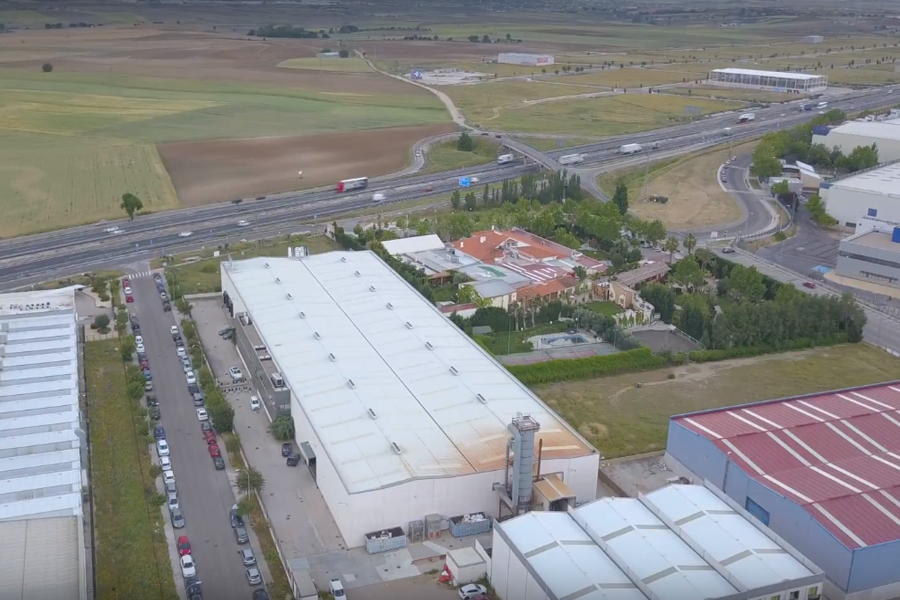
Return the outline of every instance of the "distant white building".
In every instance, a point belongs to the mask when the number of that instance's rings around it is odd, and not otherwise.
[[[509,53],[499,53],[497,63],[542,67],[553,65],[555,61],[554,56],[545,54]]]
[[[824,37],[820,35],[808,35],[801,38],[801,43],[808,43],[815,44],[824,42]]]
[[[900,222],[900,189],[897,184],[900,179],[900,162],[886,166],[859,173],[840,180],[822,183],[820,187],[820,195],[825,204],[826,212],[837,220],[840,226],[854,229],[863,217],[869,217],[894,222]]]
[[[900,119],[890,119],[882,121],[851,121],[836,127],[818,127],[813,130],[812,144],[823,144],[830,150],[836,147],[840,149],[843,154],[849,155],[856,147],[876,145],[880,162],[888,162],[900,159]]]
[[[709,72],[707,83],[712,85],[760,89],[779,92],[820,92],[827,89],[827,76],[804,73],[778,72],[736,68],[724,68],[722,69],[714,69]]]

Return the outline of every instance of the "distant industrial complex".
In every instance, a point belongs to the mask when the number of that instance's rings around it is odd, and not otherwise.
[[[722,68],[709,71],[707,82],[713,85],[750,88],[779,92],[797,92],[808,93],[821,92],[827,89],[828,81],[827,76],[800,73],[778,72],[736,68]]]
[[[555,61],[554,56],[546,54],[510,53],[498,53],[497,62],[501,64],[508,64],[539,67],[553,65]]]

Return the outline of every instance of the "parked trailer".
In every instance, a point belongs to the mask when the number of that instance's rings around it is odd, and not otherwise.
[[[620,147],[619,152],[621,154],[633,154],[638,153],[642,151],[642,146],[639,144],[627,144]]]
[[[500,165],[506,164],[512,162],[515,158],[513,154],[506,154],[498,156],[497,160],[497,164]]]
[[[755,114],[753,113],[747,113],[740,116],[738,122],[738,124],[751,122],[755,120]]]
[[[360,189],[363,189],[367,187],[369,181],[367,177],[361,177],[363,178],[358,178],[343,180],[337,183],[337,192],[343,192]]]
[[[559,165],[566,165],[577,164],[583,162],[585,158],[585,154],[573,154],[561,156],[558,160]]]

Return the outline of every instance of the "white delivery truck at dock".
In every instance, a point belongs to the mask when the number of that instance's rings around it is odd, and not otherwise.
[[[558,160],[559,165],[568,165],[577,164],[583,162],[585,157],[584,154],[573,154],[561,156]]]
[[[623,154],[628,155],[638,153],[642,151],[642,145],[634,143],[632,144],[628,144],[621,146],[619,150],[619,154]]]
[[[506,154],[498,156],[497,161],[497,165],[501,165],[513,162],[515,158],[513,154]]]

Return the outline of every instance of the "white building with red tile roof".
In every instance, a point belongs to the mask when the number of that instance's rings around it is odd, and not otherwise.
[[[670,421],[666,460],[677,471],[683,470],[718,487],[825,571],[829,581],[825,591],[828,598],[864,598],[868,600],[887,600],[900,597],[900,407],[900,381],[675,416]]]

